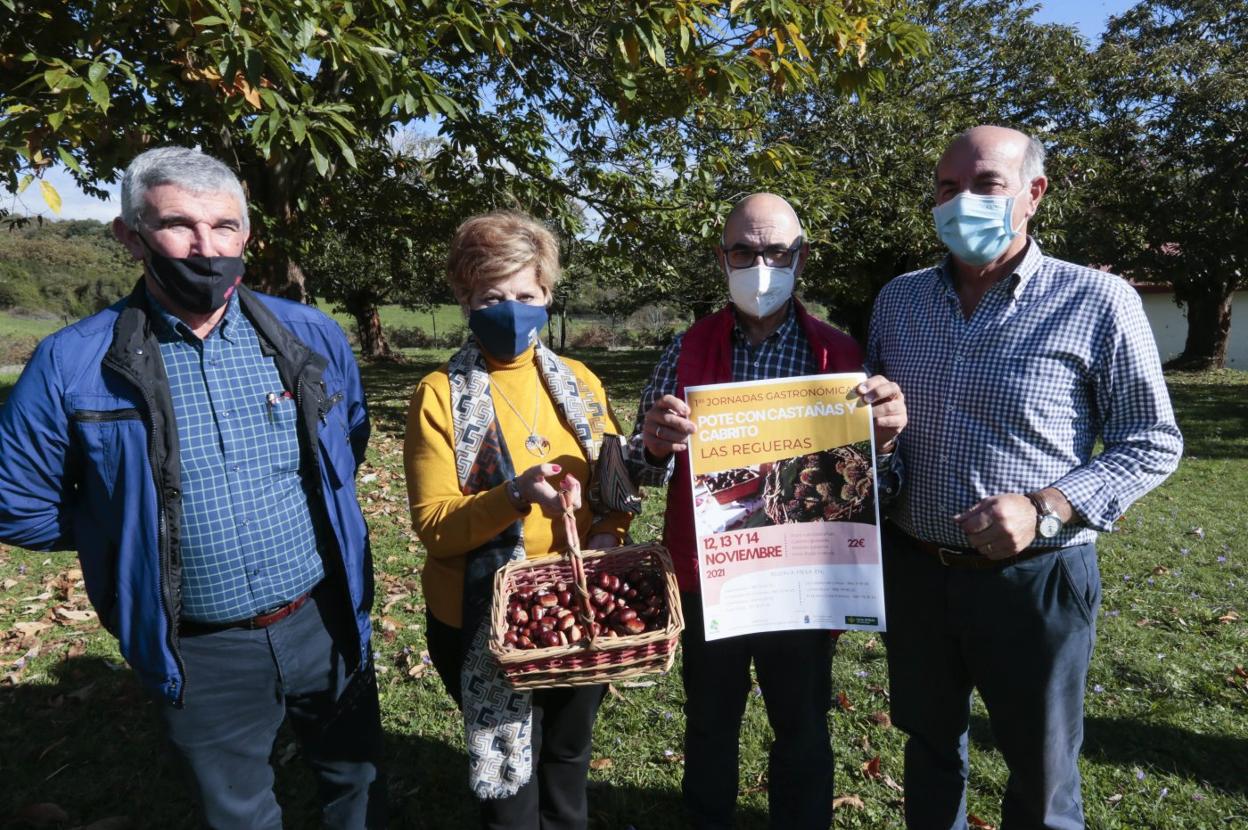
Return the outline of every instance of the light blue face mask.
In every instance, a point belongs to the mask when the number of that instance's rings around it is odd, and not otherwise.
[[[932,210],[938,236],[956,258],[970,265],[977,266],[985,265],[1000,256],[1019,233],[1018,229],[1011,227],[1010,222],[1016,199],[1029,188],[1028,183],[1016,194],[1009,196],[983,196],[965,190]]]

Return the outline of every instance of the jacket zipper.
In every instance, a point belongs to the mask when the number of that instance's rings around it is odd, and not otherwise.
[[[139,389],[147,408],[148,459],[152,472],[158,511],[158,545],[160,556],[161,589],[158,593],[161,609],[166,619],[168,634],[168,645],[180,675],[180,682],[176,703],[180,706],[184,700],[187,676],[176,635],[176,621],[174,621],[167,594],[171,568],[171,553],[167,534],[164,491],[155,455],[155,427],[154,422],[155,400],[136,374],[115,360],[109,362]]]

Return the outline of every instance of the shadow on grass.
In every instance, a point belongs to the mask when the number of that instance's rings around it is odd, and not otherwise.
[[[1101,763],[1125,767],[1146,766],[1161,772],[1204,783],[1232,795],[1248,795],[1248,739],[1229,736],[1201,734],[1166,724],[1157,724],[1126,718],[1089,717],[1085,719],[1085,735],[1082,753],[1085,758]],[[982,747],[995,745],[988,719],[975,715],[971,721],[970,740]]]
[[[0,827],[76,827],[112,817],[129,817],[131,827],[179,830],[199,827],[195,803],[178,764],[163,739],[154,706],[128,669],[97,657],[73,657],[54,664],[46,681],[0,687],[0,769],[4,770],[4,797],[0,801]],[[387,768],[390,781],[391,827],[418,830],[448,830],[478,827],[477,808],[466,787],[466,755],[441,739],[390,730],[386,734]],[[674,830],[685,826],[678,792],[670,787],[625,786],[591,780],[589,798],[592,830]],[[300,756],[291,752],[293,735],[284,728],[275,744],[276,791],[288,827],[318,827],[313,778]],[[23,811],[41,804],[57,805],[69,819],[39,821]],[[755,809],[740,812],[738,827],[763,828],[767,817]]]
[[[1202,458],[1239,459],[1248,457],[1248,384],[1232,382],[1200,381],[1180,375],[1168,378],[1170,394],[1184,439],[1186,456]]]
[[[3,406],[17,380],[0,379],[0,406]]]

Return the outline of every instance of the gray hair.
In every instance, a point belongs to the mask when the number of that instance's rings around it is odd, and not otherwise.
[[[1046,152],[1042,143],[1032,135],[1027,135],[1028,143],[1024,153],[1020,168],[1020,173],[1023,185],[1027,185],[1036,178],[1045,176],[1045,166]]]
[[[243,231],[250,229],[246,197],[236,174],[220,160],[191,148],[169,146],[148,150],[134,158],[124,172],[121,183],[121,218],[129,228],[137,228],[143,221],[142,213],[147,192],[151,188],[167,184],[195,194],[227,193],[235,197],[240,208]]]

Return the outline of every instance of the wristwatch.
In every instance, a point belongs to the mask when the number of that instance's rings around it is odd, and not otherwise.
[[[1037,510],[1036,532],[1039,537],[1047,539],[1055,537],[1061,530],[1063,526],[1063,522],[1056,512],[1052,509],[1043,496],[1037,492],[1025,494]]]

